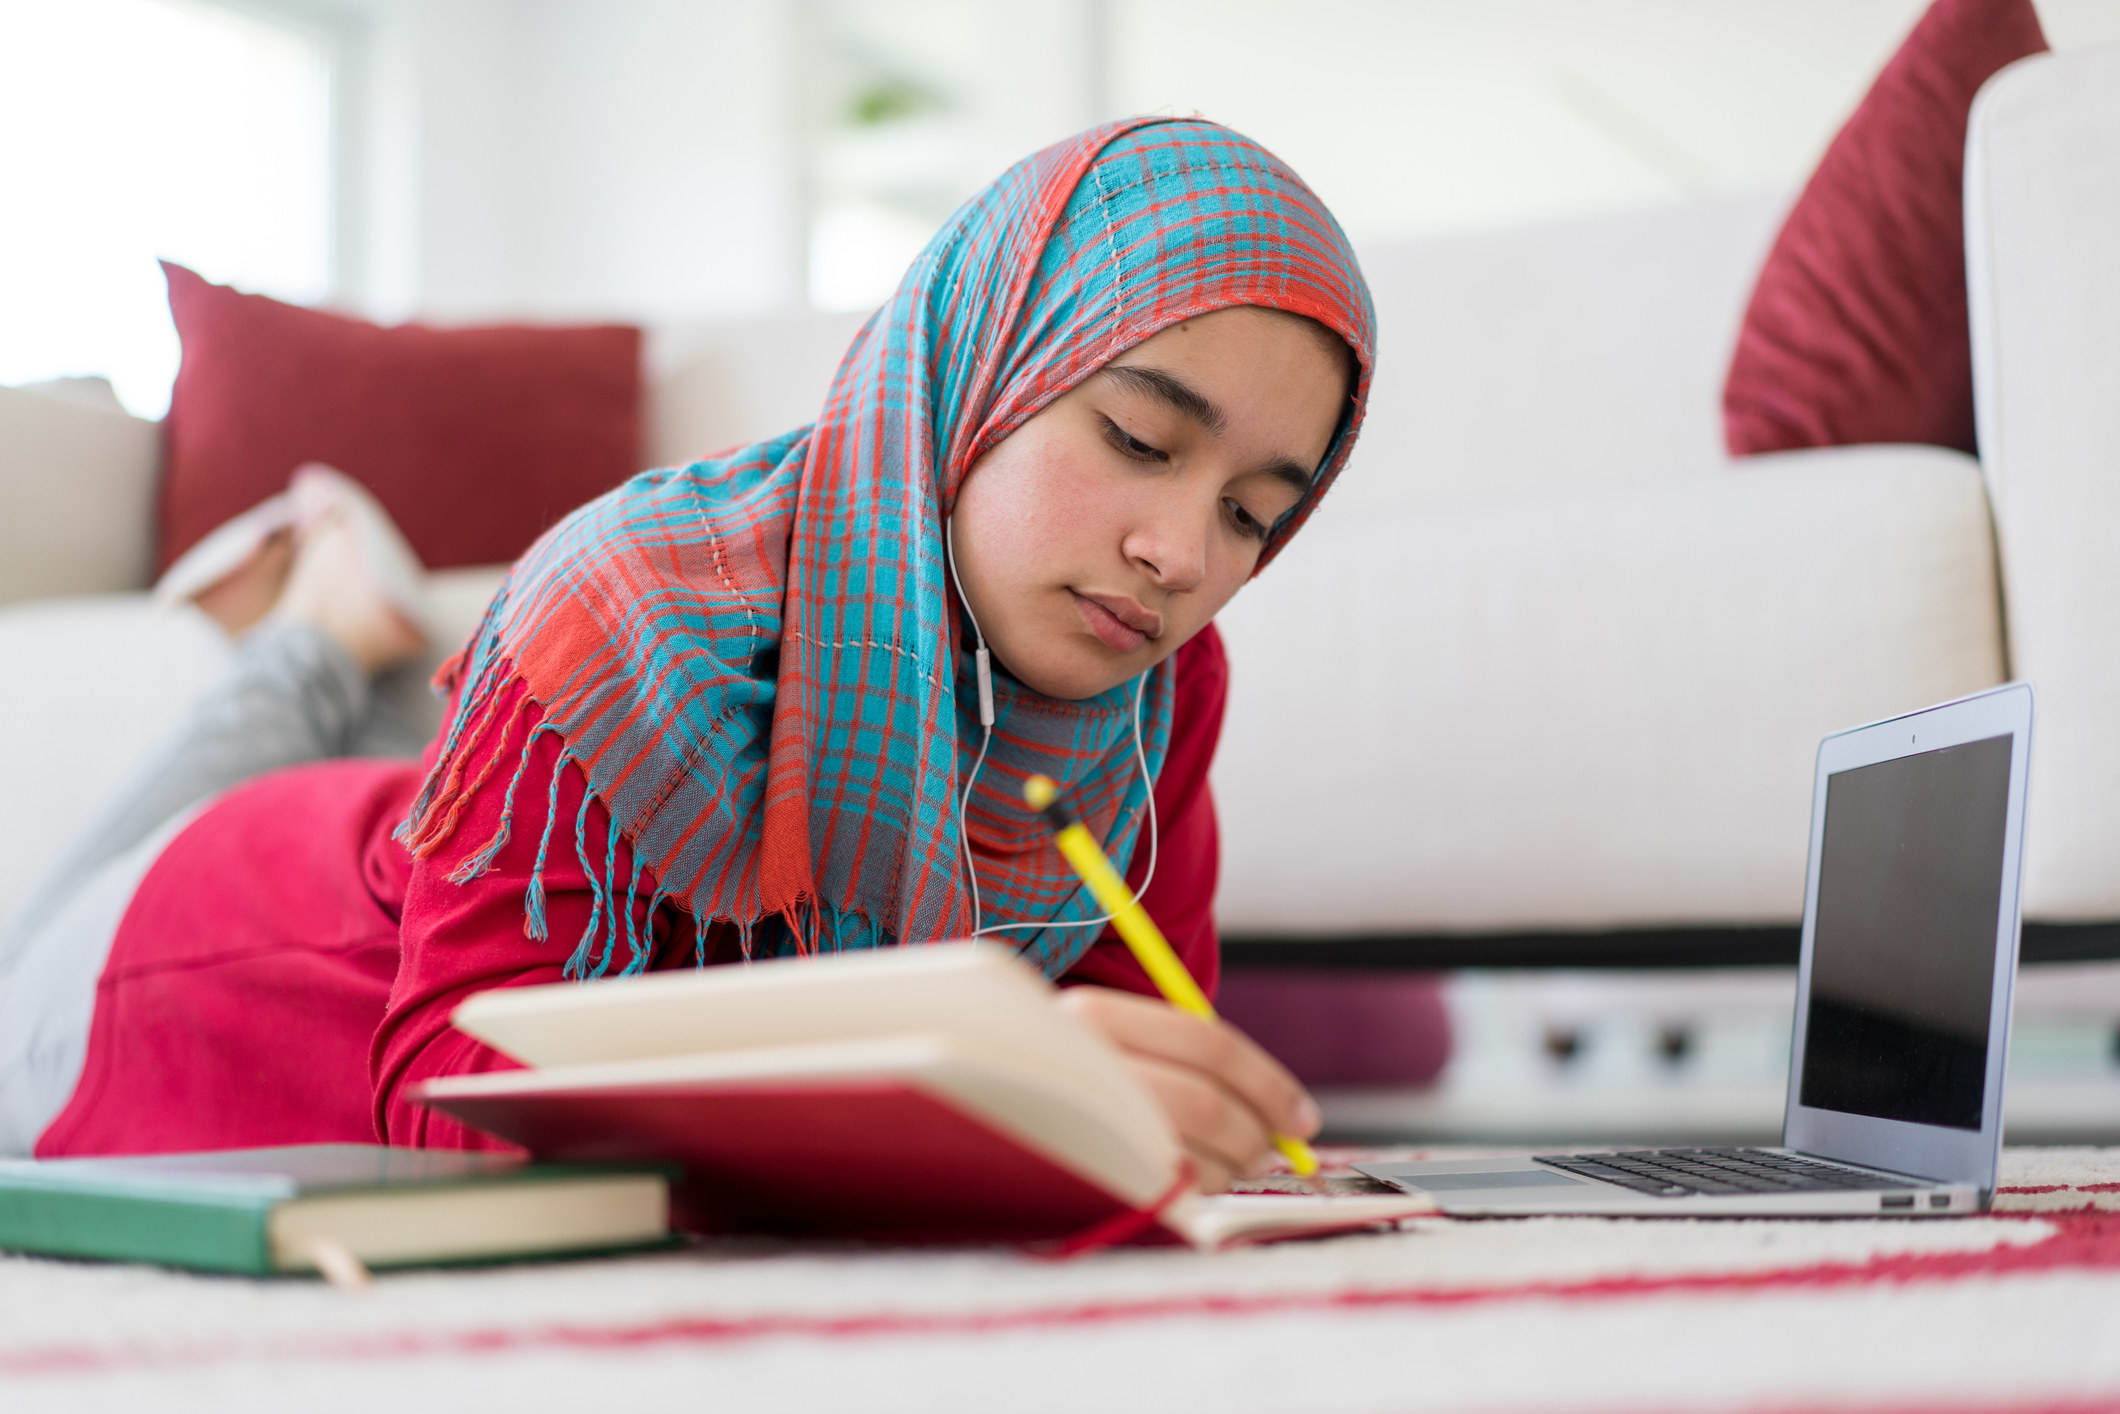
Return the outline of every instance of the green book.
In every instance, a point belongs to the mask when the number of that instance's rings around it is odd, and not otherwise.
[[[0,1162],[0,1249],[57,1256],[99,1258],[249,1274],[320,1270],[335,1280],[359,1279],[365,1267],[501,1260],[657,1245],[669,1240],[669,1175],[664,1171],[540,1164],[503,1154],[342,1144],[126,1157]]]

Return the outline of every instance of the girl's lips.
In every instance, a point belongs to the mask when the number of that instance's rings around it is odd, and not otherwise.
[[[1070,591],[1088,628],[1103,644],[1117,652],[1130,653],[1148,641],[1148,634],[1126,623],[1102,604],[1077,592]]]

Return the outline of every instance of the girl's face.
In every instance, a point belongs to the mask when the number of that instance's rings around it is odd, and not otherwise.
[[[1351,360],[1336,338],[1308,320],[1248,306],[1223,309],[1167,328],[1118,357],[984,454],[969,471],[954,509],[955,553],[963,593],[994,655],[1024,684],[1053,698],[1082,699],[1104,692],[1154,666],[1199,631],[1251,576],[1272,525],[1299,501],[1329,447],[1349,393]]]

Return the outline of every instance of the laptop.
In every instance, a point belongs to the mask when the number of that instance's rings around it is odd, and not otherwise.
[[[2019,888],[2033,696],[2029,684],[2018,683],[1829,736],[1817,756],[1792,1052],[1782,1145],[1545,1153],[1516,1157],[1357,1164],[1358,1171],[1394,1187],[1428,1195],[1453,1215],[1607,1214],[1672,1216],[1865,1215],[1936,1216],[1985,1210],[1996,1184],[2011,1003],[2019,940]]]

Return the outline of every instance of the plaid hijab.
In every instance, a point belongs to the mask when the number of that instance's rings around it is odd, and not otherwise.
[[[1260,564],[1279,552],[1344,464],[1362,417],[1373,359],[1373,314],[1366,286],[1340,227],[1295,174],[1250,140],[1202,120],[1134,119],[1094,129],[1027,158],[957,211],[850,347],[815,425],[682,468],[647,472],[573,513],[523,556],[450,673],[463,690],[440,757],[400,834],[416,855],[435,850],[498,761],[466,776],[511,681],[519,682],[611,818],[605,838],[588,838],[587,799],[569,832],[548,799],[525,931],[545,938],[541,866],[551,848],[573,848],[596,886],[595,912],[568,965],[569,976],[603,975],[625,941],[624,973],[645,968],[653,944],[634,932],[630,902],[649,870],[656,902],[676,900],[696,923],[733,922],[749,955],[962,937],[974,919],[956,828],[959,798],[981,736],[970,659],[944,568],[943,526],[966,472],[981,455],[1116,356],[1170,324],[1224,307],[1253,304],[1308,316],[1344,338],[1357,359],[1356,393],[1311,492],[1272,532]],[[1096,910],[1017,793],[1033,770],[1055,778],[1123,871],[1139,836],[1149,791],[1133,760],[1135,681],[1081,702],[1044,698],[996,666],[994,743],[965,816],[988,921],[1094,919]],[[1030,927],[1008,934],[1052,977],[1090,946],[1097,929]],[[1168,749],[1174,683],[1168,658],[1145,685],[1142,737],[1152,776]],[[510,778],[500,827],[452,876],[475,878],[509,837],[528,748]],[[620,835],[632,844],[631,878],[614,871]]]

